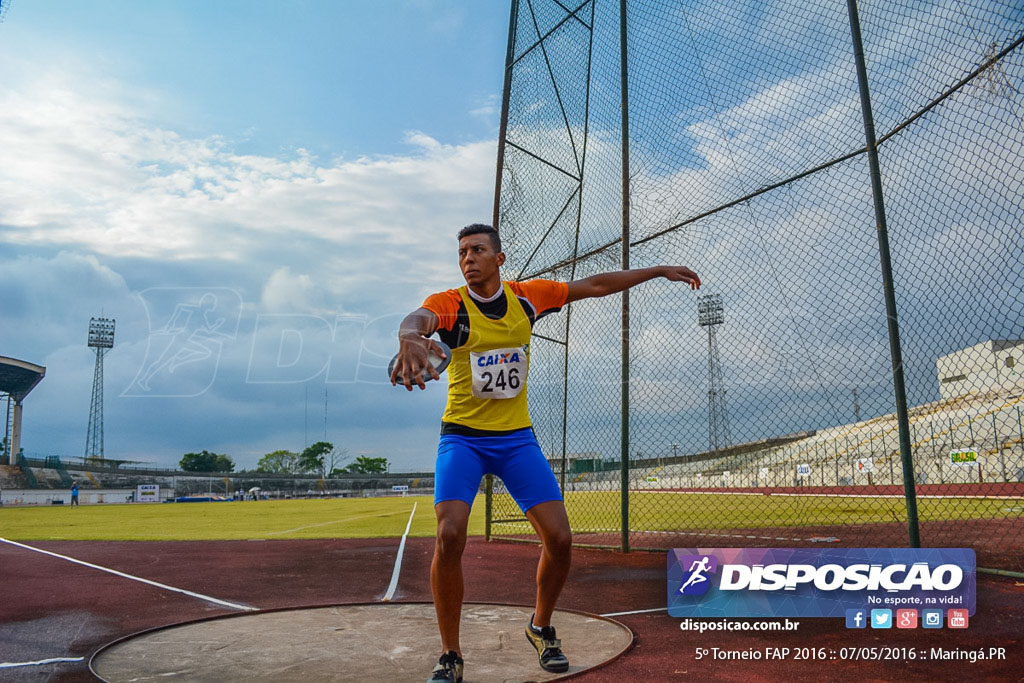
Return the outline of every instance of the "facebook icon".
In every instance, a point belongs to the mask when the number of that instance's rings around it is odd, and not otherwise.
[[[866,610],[862,609],[846,609],[846,627],[861,629],[866,628]]]

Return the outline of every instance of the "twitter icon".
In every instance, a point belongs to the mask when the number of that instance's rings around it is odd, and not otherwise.
[[[888,629],[892,628],[892,611],[889,609],[871,609],[871,624],[872,628],[881,629]]]

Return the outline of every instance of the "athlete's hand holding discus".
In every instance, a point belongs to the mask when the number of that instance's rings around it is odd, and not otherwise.
[[[447,345],[428,338],[437,329],[438,321],[436,314],[424,308],[420,308],[405,319],[399,332],[400,350],[392,360],[389,369],[390,380],[393,386],[402,383],[410,392],[414,383],[421,389],[425,389],[425,382],[431,379],[438,380],[450,360],[451,352]]]

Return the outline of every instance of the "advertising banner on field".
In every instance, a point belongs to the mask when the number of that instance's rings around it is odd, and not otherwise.
[[[156,503],[160,502],[160,485],[138,485],[137,488],[135,498],[135,502],[144,503]]]
[[[969,467],[977,464],[979,459],[976,450],[952,450],[950,453],[950,462],[952,465]]]
[[[675,617],[845,617],[847,610],[910,608],[960,609],[974,615],[976,580],[975,552],[970,549],[870,548],[689,548],[669,550],[668,555],[668,613]]]

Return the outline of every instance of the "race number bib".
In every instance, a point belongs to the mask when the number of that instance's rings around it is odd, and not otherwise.
[[[528,371],[527,353],[524,347],[497,349],[478,353],[469,352],[472,372],[472,389],[474,397],[493,399],[504,399],[516,397],[525,385]]]

